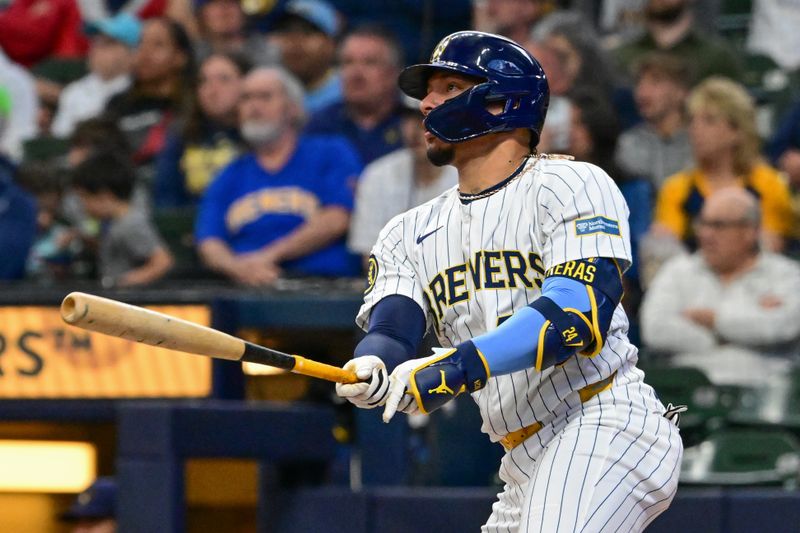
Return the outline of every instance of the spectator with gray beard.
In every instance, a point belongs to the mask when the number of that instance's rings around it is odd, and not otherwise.
[[[302,87],[297,79],[281,68],[260,68],[250,72],[244,80],[239,113],[241,136],[253,149],[225,167],[206,190],[198,215],[195,234],[201,257],[210,268],[227,276],[239,283],[254,286],[270,285],[283,274],[305,276],[353,276],[360,272],[360,259],[346,250],[345,238],[353,205],[353,190],[362,166],[354,149],[345,139],[334,137],[318,137],[300,134],[305,118]]]

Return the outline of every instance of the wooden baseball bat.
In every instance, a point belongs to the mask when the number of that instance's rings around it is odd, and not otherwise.
[[[66,296],[61,305],[61,316],[66,323],[84,329],[164,348],[222,359],[263,364],[287,370],[295,373],[342,383],[354,383],[359,381],[354,372],[330,365],[260,346],[217,330],[165,314],[113,300],[80,292],[73,292]]]

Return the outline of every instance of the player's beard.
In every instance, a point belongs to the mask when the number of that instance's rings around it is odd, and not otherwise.
[[[240,132],[243,139],[253,147],[256,148],[267,146],[275,142],[284,132],[285,125],[277,121],[273,122],[263,121],[245,121],[240,127]]]
[[[447,144],[439,146],[435,145],[427,147],[427,158],[434,166],[444,166],[450,164],[454,158],[454,150],[452,145]]]

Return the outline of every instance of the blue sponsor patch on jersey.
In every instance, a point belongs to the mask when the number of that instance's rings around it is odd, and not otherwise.
[[[617,221],[599,215],[594,217],[578,219],[575,222],[575,232],[577,236],[583,236],[603,233],[614,236],[621,236],[619,225]]]

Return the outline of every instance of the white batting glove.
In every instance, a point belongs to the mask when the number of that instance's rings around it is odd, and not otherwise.
[[[358,357],[349,361],[344,365],[343,369],[354,371],[361,382],[352,384],[345,384],[337,383],[335,387],[338,395],[360,408],[371,409],[383,405],[386,400],[389,387],[389,379],[385,364],[379,357],[370,355]]]
[[[413,370],[429,361],[438,357],[447,352],[451,351],[451,349],[439,348],[433,348],[433,355],[425,357],[409,360],[397,366],[389,378],[390,384],[388,396],[382,417],[384,422],[388,423],[397,411],[411,415],[420,413],[415,397],[411,394],[406,394],[406,390],[409,383],[411,374]]]

